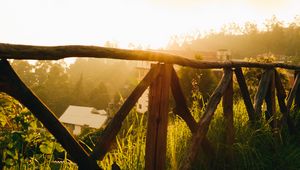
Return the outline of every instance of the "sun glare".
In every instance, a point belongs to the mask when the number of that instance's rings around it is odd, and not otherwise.
[[[256,0],[251,1],[249,0],[242,1],[234,0],[225,1],[217,0],[207,1],[209,0],[186,0],[188,1],[179,0],[171,1],[145,0],[141,1],[135,0],[114,0],[108,1],[84,0],[30,0],[26,1],[10,0],[0,0],[0,11],[1,27],[0,38],[1,42],[22,44],[53,45],[79,44],[84,45],[103,45],[108,41],[115,42],[119,48],[131,48],[141,47],[144,49],[152,48],[150,49],[164,48],[168,43],[171,36],[186,34],[195,31],[203,33],[212,29],[218,31],[223,24],[234,22],[241,25],[247,21],[255,22],[262,25],[265,19],[275,15],[280,19],[288,22],[294,18],[299,12],[300,8],[296,0],[278,1],[274,2],[269,1],[263,2]]]

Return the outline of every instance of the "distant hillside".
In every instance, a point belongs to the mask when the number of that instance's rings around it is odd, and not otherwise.
[[[203,53],[204,59],[207,55],[208,57],[220,49],[228,49],[232,52],[232,57],[236,59],[242,59],[246,57],[254,57],[258,55],[265,54],[274,54],[275,56],[286,57],[292,58],[294,60],[298,60],[300,53],[300,17],[296,18],[294,22],[286,24],[277,20],[276,17],[274,17],[266,23],[264,28],[258,29],[256,24],[252,23],[247,23],[242,27],[235,24],[229,25],[220,32],[214,32],[209,34],[204,37],[195,37],[194,39],[188,38],[182,38],[185,40],[183,42],[177,39],[173,39],[170,43],[167,49],[173,52],[180,51],[180,50],[187,51],[191,51],[195,54],[196,53]],[[183,52],[186,56],[190,56],[189,52]]]

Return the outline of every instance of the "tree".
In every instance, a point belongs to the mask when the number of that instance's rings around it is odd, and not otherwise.
[[[63,113],[68,106],[69,105],[70,97],[70,87],[69,76],[66,71],[62,64],[56,63],[54,64],[53,64],[48,73],[48,78],[45,84],[47,88],[49,88],[47,91],[47,97],[49,101],[49,105],[51,105],[52,110],[59,115]]]
[[[34,64],[30,64],[25,61],[15,61],[11,64],[19,76],[26,84],[57,116],[60,116],[67,107],[69,103],[70,99],[70,85],[69,76],[67,72],[67,68],[63,66],[66,64],[62,61],[57,62],[45,61],[38,61]]]
[[[107,90],[108,98],[113,98],[115,94],[122,92],[122,96],[125,97],[127,95],[123,96],[123,91],[124,87],[129,86],[131,87],[131,84],[137,84],[137,71],[135,62],[131,62],[118,60],[94,59],[77,59],[75,63],[71,65],[69,70],[66,71],[69,73],[72,86],[83,92],[78,91],[78,93],[86,96],[86,102],[85,100],[86,105],[91,105],[89,100],[91,100],[90,96],[93,93],[92,90],[97,89],[98,84],[97,80],[104,82],[105,86]],[[78,83],[82,74],[83,78],[81,87],[76,87],[76,83]]]
[[[180,46],[173,43],[177,41],[172,40],[168,48],[171,50],[178,50],[187,49],[195,51],[216,51],[219,49],[231,49],[232,55],[235,59],[242,59],[246,57],[254,57],[266,53],[271,53],[282,56],[287,56],[291,58],[290,61],[299,57],[300,51],[299,47],[300,45],[300,17],[296,16],[293,22],[289,23],[288,25],[281,21],[276,18],[276,16],[274,16],[269,19],[267,19],[263,28],[258,29],[256,23],[246,22],[243,28],[234,23],[228,24],[223,26],[220,32],[212,32],[202,37],[198,37],[195,39],[190,39],[188,34],[186,37],[188,38],[182,38],[185,42],[179,42]]]
[[[257,24],[249,22],[247,22],[244,24],[244,28],[243,33],[247,35],[248,33],[248,35],[251,34],[257,34],[259,31],[257,27]]]
[[[100,82],[97,87],[92,90],[89,96],[89,102],[88,100],[89,105],[90,105],[96,108],[97,109],[106,109],[108,106],[110,100],[108,92],[106,85],[102,82]]]
[[[83,78],[83,74],[81,72],[79,80],[77,81],[73,90],[73,92],[71,92],[71,97],[70,104],[74,105],[83,106],[87,105],[87,96],[85,91]]]
[[[19,76],[24,83],[28,86],[32,86],[33,83],[34,85],[33,72],[34,72],[33,67],[28,61],[24,60],[14,60],[11,64],[15,71]]]

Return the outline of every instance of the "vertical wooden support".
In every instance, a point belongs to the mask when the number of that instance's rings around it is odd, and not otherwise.
[[[184,120],[191,131],[193,134],[197,129],[197,123],[190,112],[189,107],[188,109],[187,103],[185,99],[184,95],[179,82],[179,79],[174,69],[172,69],[171,88],[172,92],[175,102],[176,105],[175,110],[175,114],[176,114],[182,118]]]
[[[159,75],[155,81],[151,83],[150,87],[149,100],[149,110],[147,130],[146,141],[146,149],[145,170],[160,170],[165,169],[166,157],[167,128],[168,120],[168,113],[169,91],[171,76],[172,66],[168,64],[161,64],[161,71]]]
[[[231,74],[231,78],[229,83],[228,84],[227,88],[224,93],[222,101],[224,115],[225,125],[225,144],[231,147],[233,145],[234,141],[234,133],[233,114],[233,85],[232,76]],[[228,160],[228,161],[232,161],[233,156],[234,155],[230,147],[227,153],[226,153]],[[232,74],[232,72],[230,73]]]
[[[261,120],[262,116],[262,112],[261,108],[264,100],[267,93],[268,88],[269,87],[270,79],[270,78],[272,74],[272,70],[268,70],[264,71],[261,77],[261,79],[259,83],[258,90],[255,96],[255,104],[254,104],[256,120]]]
[[[250,97],[249,93],[244,76],[241,68],[235,68],[235,73],[240,89],[246,109],[248,114],[249,120],[252,124],[255,122],[255,111]]]
[[[278,116],[276,112],[276,108],[275,93],[275,72],[273,69],[272,72],[270,79],[269,85],[265,99],[267,107],[266,116],[266,118],[267,120],[271,118],[273,119],[270,123],[270,125],[273,129],[275,136],[278,136],[279,130],[278,120]]]
[[[281,121],[283,125],[287,125],[288,129],[290,133],[294,133],[295,132],[295,128],[292,120],[289,113],[287,106],[285,102],[286,97],[286,93],[283,85],[282,84],[280,76],[278,72],[276,70],[275,73],[275,83],[277,95],[278,102],[280,109],[281,112],[283,116],[282,117]]]
[[[289,113],[287,106],[285,102],[286,97],[286,93],[281,81],[279,74],[276,70],[275,73],[275,83],[277,95],[278,102],[280,109],[281,112],[283,116],[282,117],[281,121],[283,125],[287,125],[288,129],[290,133],[294,133],[295,131],[294,125],[290,116]]]
[[[282,121],[284,124],[288,123],[289,117],[289,115],[287,113],[287,108],[285,102],[286,97],[286,93],[281,81],[281,79],[279,74],[275,69],[275,85],[277,97],[280,110],[283,115],[282,120]]]
[[[215,111],[220,101],[232,78],[232,70],[227,68],[225,69],[224,70],[224,74],[216,89],[214,91],[207,104],[206,109],[203,116],[198,124],[198,128],[195,134],[193,134],[192,141],[191,145],[188,151],[188,154],[182,164],[180,169],[184,170],[188,170],[191,169],[192,165],[196,159],[198,155],[199,151],[199,143],[201,143],[209,128],[209,125],[213,117]]]
[[[158,66],[154,66],[137,86],[132,92],[118,111],[108,125],[104,130],[102,135],[98,138],[97,137],[97,142],[95,147],[91,156],[96,160],[98,159],[102,160],[107,152],[109,151],[110,146],[112,142],[115,138],[117,134],[120,130],[122,125],[122,123],[132,108],[133,108],[137,101],[147,88],[156,78],[159,74],[160,70]]]
[[[37,98],[31,90],[26,87],[26,86],[20,79],[14,71],[6,60],[0,59],[0,79],[1,83],[6,82],[8,86],[6,85],[7,89],[0,89],[12,96],[26,106],[38,119],[49,131],[66,150],[71,156],[78,165],[80,169],[92,169],[90,170],[100,169],[96,161],[89,157],[88,153],[83,149],[77,141],[59,121],[53,113]]]
[[[300,73],[297,73],[295,77],[295,78],[292,89],[291,90],[288,97],[287,102],[287,107],[288,113],[290,112],[291,108],[292,105],[296,95],[296,93],[299,87],[300,81]]]
[[[296,110],[299,110],[300,108],[300,88],[299,85],[296,91],[295,100],[294,105]],[[295,72],[295,76],[299,74],[300,74],[300,71],[298,70],[296,71]]]

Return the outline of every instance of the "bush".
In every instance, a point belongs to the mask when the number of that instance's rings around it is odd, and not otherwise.
[[[11,97],[3,93],[0,93],[0,128],[1,132],[0,139],[0,149],[1,165],[0,169],[4,168],[21,169],[35,169],[39,167],[48,168],[49,170],[51,161],[55,159],[55,155],[59,153],[65,152],[61,145],[57,143],[55,139],[49,132],[45,130],[40,122],[33,116],[31,112]]]

